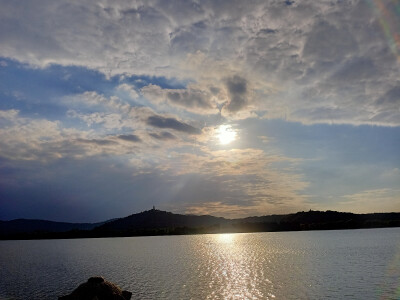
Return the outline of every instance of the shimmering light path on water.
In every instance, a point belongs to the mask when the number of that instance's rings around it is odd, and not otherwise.
[[[335,299],[396,299],[400,275],[400,228],[388,229],[304,232],[205,235],[65,240],[19,241],[0,241],[0,299],[53,299],[70,291],[92,275],[102,275],[134,293],[133,299]]]

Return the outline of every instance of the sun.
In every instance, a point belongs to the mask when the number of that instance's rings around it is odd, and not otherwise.
[[[236,131],[229,125],[220,125],[216,131],[216,136],[218,139],[220,144],[225,145],[230,143],[236,139],[236,135],[237,135]]]

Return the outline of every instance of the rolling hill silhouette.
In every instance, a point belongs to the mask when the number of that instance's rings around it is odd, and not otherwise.
[[[284,215],[274,215],[236,219],[229,219],[207,215],[193,215],[177,214],[165,211],[158,210],[154,209],[130,215],[126,217],[98,223],[71,223],[36,220],[20,219],[9,221],[0,221],[0,239],[29,239],[52,238],[79,238],[125,236],[162,235],[237,232],[291,231],[312,230],[351,229],[362,228],[393,227],[400,227],[400,213],[381,213],[359,214],[331,211],[310,211]]]

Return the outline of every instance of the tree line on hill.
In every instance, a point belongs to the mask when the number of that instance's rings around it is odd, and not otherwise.
[[[326,230],[395,227],[400,227],[400,213],[382,213],[358,214],[330,211],[311,211],[282,215],[274,215],[236,219],[228,219],[206,215],[201,216],[177,214],[159,210],[153,209],[121,218],[98,223],[68,223],[37,220],[20,219],[8,221],[0,221],[0,239],[41,239],[74,238],[116,237],[135,236],[172,235],[218,233],[270,232],[281,231]]]

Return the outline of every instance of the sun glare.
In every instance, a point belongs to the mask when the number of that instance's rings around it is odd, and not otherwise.
[[[217,131],[216,135],[218,139],[220,144],[225,145],[230,143],[236,139],[236,135],[237,135],[236,131],[229,125],[220,125],[217,130]]]
[[[233,242],[234,240],[235,235],[230,233],[226,233],[222,234],[218,234],[217,237],[219,241],[219,242],[224,243],[228,243],[228,244]]]

